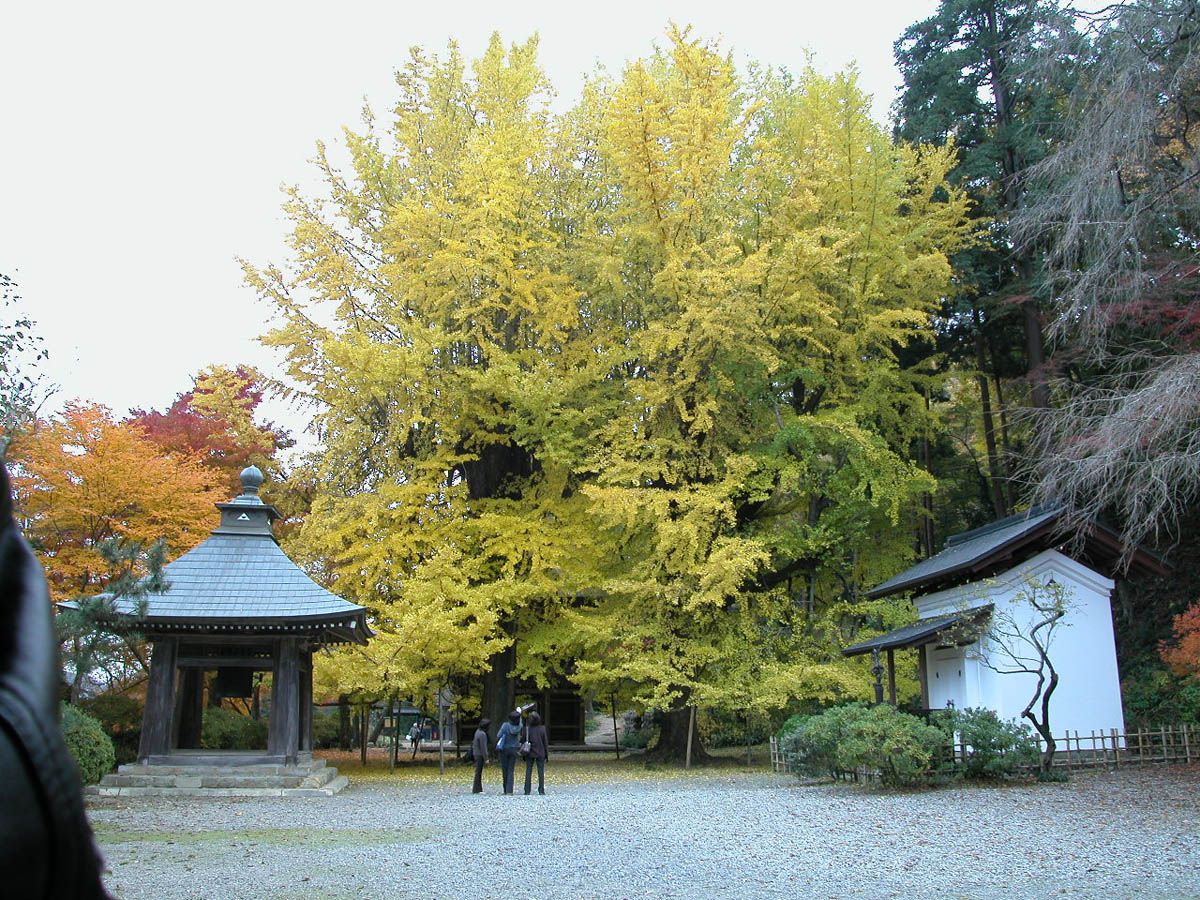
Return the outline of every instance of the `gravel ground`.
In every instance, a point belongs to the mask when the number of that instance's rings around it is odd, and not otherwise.
[[[554,766],[547,766],[548,795],[501,795],[493,777],[484,795],[470,795],[467,772],[460,785],[354,783],[339,796],[317,800],[98,800],[88,809],[109,867],[108,886],[122,900],[569,900],[820,898],[1020,900],[1027,898],[1200,900],[1200,768],[1176,766],[1077,774],[1070,783],[897,792],[843,785],[801,785],[789,776],[761,774],[706,774],[682,780],[642,774],[618,783],[554,784]]]

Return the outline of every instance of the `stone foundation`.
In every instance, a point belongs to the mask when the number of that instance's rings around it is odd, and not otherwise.
[[[320,758],[290,766],[281,764],[211,765],[188,763],[179,764],[123,765],[115,773],[107,775],[96,785],[86,788],[87,797],[182,796],[203,797],[309,797],[332,796],[348,786],[348,779]]]

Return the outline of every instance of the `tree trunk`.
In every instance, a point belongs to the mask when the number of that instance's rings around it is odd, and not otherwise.
[[[923,492],[921,499],[921,505],[924,513],[921,517],[920,536],[923,557],[927,559],[936,554],[933,514],[933,495],[929,492]],[[927,426],[921,441],[922,466],[932,476],[931,448]],[[927,415],[931,407],[928,391],[924,397]]]
[[[481,715],[490,719],[494,727],[505,721],[515,705],[515,681],[510,675],[516,663],[516,647],[514,642],[507,648],[489,659],[488,668],[483,677]],[[506,620],[500,624],[504,631],[511,636],[515,636],[516,628],[516,621]]]
[[[975,333],[974,338],[978,384],[981,398],[981,409],[988,460],[989,478],[989,493],[997,519],[1007,516],[1007,510],[997,449],[994,417],[991,404],[988,378],[985,369],[985,345],[978,305],[972,300],[972,315]]]
[[[1004,204],[1010,216],[1016,213],[1021,205],[1022,186],[1021,182],[1025,166],[1017,151],[1013,136],[1014,132],[1013,89],[1007,53],[1009,49],[1001,39],[1001,27],[994,9],[985,14],[987,37],[987,51],[990,81],[995,105],[997,132],[1006,136],[1002,144],[1001,162],[1004,178]],[[1030,380],[1033,406],[1038,409],[1049,409],[1049,393],[1045,371],[1044,342],[1037,302],[1030,296],[1021,303],[1027,363],[1027,373]],[[1017,273],[1028,292],[1032,283],[1033,265],[1029,248],[1020,248],[1016,262]]]
[[[1028,376],[1030,380],[1033,405],[1038,409],[1049,409],[1049,393],[1045,369],[1044,341],[1042,333],[1040,313],[1036,301],[1028,299],[1021,303],[1022,310],[1028,368]]]
[[[646,753],[646,761],[683,764],[688,759],[688,746],[690,709],[684,697],[670,710],[660,713],[660,732],[657,745]],[[701,764],[711,761],[700,742],[698,733],[692,733],[691,738],[691,765]]]
[[[369,736],[368,743],[377,743],[381,733],[386,723],[386,716],[381,714],[376,722],[372,727]]]
[[[348,694],[341,694],[338,699],[339,719],[339,738],[338,745],[340,750],[347,751],[352,748],[351,712]]]

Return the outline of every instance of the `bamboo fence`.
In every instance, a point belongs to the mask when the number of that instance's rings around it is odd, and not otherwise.
[[[1200,725],[1177,724],[1121,731],[1114,729],[1084,732],[1076,730],[1055,736],[1056,750],[1053,765],[1070,769],[1103,766],[1119,767],[1123,765],[1158,762],[1200,762]],[[776,737],[770,737],[770,763],[775,772],[789,772],[793,754],[783,751]],[[963,759],[970,748],[956,742],[954,749],[955,759]],[[1039,741],[1040,746],[1044,751],[1045,741]]]

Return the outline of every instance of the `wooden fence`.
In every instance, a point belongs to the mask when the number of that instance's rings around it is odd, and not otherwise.
[[[1119,731],[1115,729],[1088,732],[1070,731],[1055,737],[1056,751],[1053,763],[1055,767],[1080,768],[1099,766],[1115,766],[1152,762],[1186,762],[1200,761],[1200,725],[1165,725],[1157,727]],[[784,751],[780,746],[777,738],[773,735],[770,739],[770,763],[774,772],[789,772],[793,754]],[[955,743],[955,759],[962,759],[969,750],[964,744]],[[1039,740],[1039,746],[1044,749],[1045,743]]]
[[[1055,737],[1056,745],[1054,765],[1070,768],[1081,768],[1093,766],[1117,766],[1133,763],[1158,762],[1185,762],[1200,761],[1200,725],[1164,725],[1156,727],[1128,730],[1122,733],[1115,729],[1088,732],[1070,731]],[[1038,743],[1044,749],[1044,740]]]

